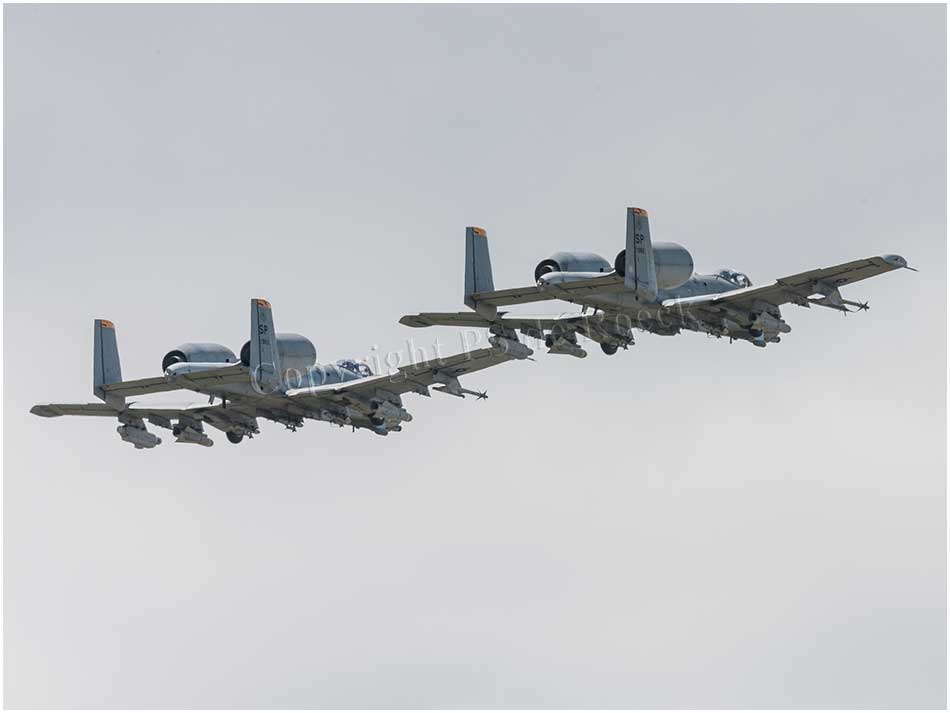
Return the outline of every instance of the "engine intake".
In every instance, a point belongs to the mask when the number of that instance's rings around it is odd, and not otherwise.
[[[560,251],[539,263],[534,272],[536,282],[540,281],[541,277],[552,272],[609,272],[611,268],[610,263],[603,257],[594,253],[577,251]]]
[[[186,362],[219,363],[226,364],[236,363],[238,359],[232,351],[225,346],[213,343],[187,343],[179,346],[166,354],[162,361],[162,372],[166,371],[171,365]]]

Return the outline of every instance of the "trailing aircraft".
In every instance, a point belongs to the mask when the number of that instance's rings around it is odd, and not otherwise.
[[[343,427],[364,428],[382,436],[402,429],[401,423],[413,420],[402,401],[402,394],[414,393],[429,397],[429,387],[452,396],[486,398],[488,394],[463,388],[458,377],[515,359],[530,356],[530,350],[513,355],[495,347],[431,359],[399,368],[394,374],[374,374],[367,363],[347,358],[328,365],[319,365],[314,344],[302,335],[275,332],[271,305],[264,299],[252,299],[251,304],[251,334],[238,355],[223,345],[206,343],[185,343],[167,353],[162,362],[163,376],[123,382],[114,323],[101,318],[94,321],[94,395],[101,401],[82,404],[43,404],[32,407],[31,413],[44,417],[71,415],[117,418],[120,438],[140,449],[153,448],[163,441],[147,429],[146,423],[171,430],[177,442],[213,446],[203,427],[205,423],[223,432],[232,444],[259,433],[258,418],[273,421],[295,431],[309,418]],[[175,409],[131,401],[126,398],[183,389],[210,396],[209,404]]]
[[[669,242],[652,242],[647,211],[633,207],[627,209],[626,243],[612,264],[593,252],[569,251],[556,253],[536,265],[534,286],[495,291],[486,232],[478,227],[466,228],[464,302],[471,312],[442,313],[428,312],[403,316],[399,322],[409,327],[450,326],[489,328],[494,345],[519,343],[517,332],[544,341],[549,351],[583,358],[588,354],[577,342],[578,333],[598,343],[605,354],[611,355],[634,344],[633,328],[660,335],[678,335],[684,329],[751,343],[761,348],[779,342],[792,328],[783,318],[780,306],[789,303],[805,307],[820,306],[843,312],[868,310],[868,304],[843,298],[839,290],[843,286],[896,269],[911,269],[903,257],[891,253],[798,273],[761,286],[753,286],[748,276],[734,269],[724,269],[712,274],[694,274],[692,256],[684,246]],[[583,306],[582,314],[559,317],[523,317],[500,311],[499,307],[558,299]]]

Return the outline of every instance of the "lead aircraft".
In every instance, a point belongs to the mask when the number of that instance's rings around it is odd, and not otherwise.
[[[890,253],[799,273],[756,287],[745,274],[729,268],[710,274],[694,274],[692,254],[677,243],[652,243],[647,210],[633,207],[627,209],[626,243],[612,265],[598,254],[577,251],[559,252],[540,262],[534,271],[535,285],[495,291],[486,232],[474,226],[466,229],[464,302],[473,312],[438,313],[430,312],[402,316],[400,323],[412,327],[444,326],[485,327],[491,331],[493,344],[505,346],[519,344],[517,333],[543,340],[550,353],[560,353],[582,358],[588,354],[577,342],[578,333],[598,343],[608,356],[633,344],[633,328],[661,335],[676,335],[683,329],[749,342],[761,348],[779,342],[792,328],[783,318],[780,306],[789,303],[805,307],[820,306],[843,312],[868,310],[868,304],[843,298],[838,288],[900,267],[913,270],[901,256]],[[499,311],[499,307],[558,299],[584,306],[582,314],[563,317],[522,317]]]
[[[171,430],[177,442],[213,446],[204,429],[204,423],[224,432],[229,442],[236,444],[259,433],[258,418],[269,419],[295,431],[307,419],[366,429],[381,436],[400,431],[403,423],[413,419],[402,403],[402,394],[415,393],[429,397],[429,387],[452,396],[486,398],[486,393],[462,388],[458,377],[515,359],[530,356],[530,349],[513,355],[495,346],[413,364],[386,375],[374,375],[368,364],[348,358],[329,365],[317,364],[315,345],[302,335],[275,332],[271,306],[265,299],[252,299],[251,304],[251,336],[237,356],[225,346],[205,343],[186,343],[167,353],[162,361],[163,376],[123,382],[114,323],[100,318],[94,321],[94,394],[101,401],[81,404],[45,404],[33,406],[30,413],[46,418],[67,415],[111,417],[118,420],[117,434],[137,449],[154,448],[163,440],[147,430],[146,423]],[[210,396],[209,404],[195,407],[171,408],[127,401],[131,397],[183,389]]]

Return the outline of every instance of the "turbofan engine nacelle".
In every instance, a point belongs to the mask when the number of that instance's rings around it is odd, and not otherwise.
[[[213,343],[186,343],[179,346],[166,354],[162,361],[162,371],[164,372],[171,366],[178,363],[193,362],[231,364],[239,361],[232,351],[225,346]]]
[[[543,275],[554,272],[598,272],[605,273],[611,271],[611,265],[605,258],[592,252],[570,251],[561,251],[540,262],[535,269],[535,282],[539,281]]]
[[[679,244],[668,242],[654,242],[652,246],[656,271],[657,288],[662,289],[672,289],[681,285],[688,281],[693,273],[694,266],[692,257],[688,250]],[[626,267],[626,250],[622,250],[616,257],[614,268],[618,275],[624,276]]]
[[[281,367],[284,371],[295,370],[300,373],[305,373],[316,364],[317,356],[316,348],[311,341],[302,335],[291,333],[279,333],[276,335],[278,351]],[[243,345],[240,354],[241,363],[245,366],[250,366],[250,341]]]

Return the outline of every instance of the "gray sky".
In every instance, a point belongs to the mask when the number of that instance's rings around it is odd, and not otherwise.
[[[945,7],[59,6],[4,7],[4,658],[7,707],[865,707],[918,708],[946,706],[946,11]],[[873,307],[857,316],[786,307],[793,333],[767,350],[689,334],[673,338],[642,335],[633,349],[608,359],[594,347],[587,361],[548,355],[475,375],[468,385],[489,388],[490,401],[409,398],[415,421],[388,439],[310,423],[296,435],[265,423],[262,437],[235,447],[219,436],[213,449],[167,443],[149,453],[120,443],[111,420],[34,418],[27,410],[35,402],[91,400],[91,319],[115,320],[126,378],[155,375],[165,352],[185,340],[216,340],[237,349],[247,339],[249,297],[268,297],[279,329],[309,334],[324,360],[402,348],[407,338],[457,345],[454,330],[407,330],[396,323],[404,312],[460,308],[464,225],[488,228],[498,288],[530,283],[535,263],[557,249],[593,249],[611,259],[622,246],[627,205],[649,208],[654,238],[687,244],[700,269],[731,265],[759,281],[869,255],[896,251],[922,270],[884,275],[847,290]]]

